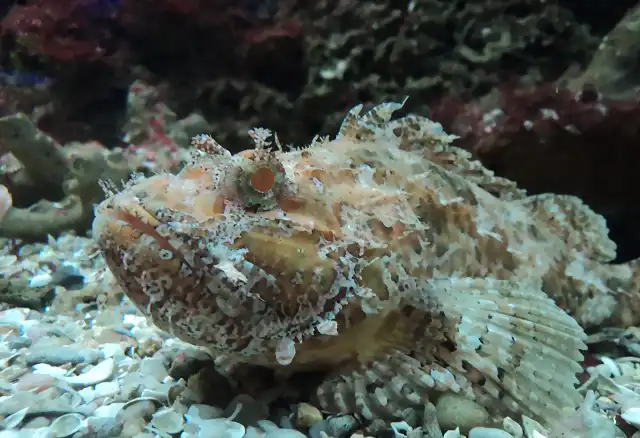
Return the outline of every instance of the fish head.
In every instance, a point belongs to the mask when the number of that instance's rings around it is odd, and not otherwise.
[[[269,151],[260,148],[234,155],[220,150],[204,152],[178,174],[160,174],[149,177],[134,177],[123,190],[110,192],[107,197],[96,209],[93,232],[109,267],[131,301],[160,328],[189,343],[206,346],[222,353],[254,355],[327,330],[333,317],[348,300],[355,286],[354,279],[345,274],[340,260],[318,250],[339,239],[341,231],[331,206],[318,192],[308,175],[300,179],[285,153]]]

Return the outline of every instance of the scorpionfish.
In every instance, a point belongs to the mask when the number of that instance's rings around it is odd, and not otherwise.
[[[445,133],[440,125],[418,115],[391,117],[404,103],[384,103],[363,114],[361,104],[347,114],[335,138],[315,138],[307,148],[284,148],[266,128],[250,130],[256,148],[233,155],[207,135],[195,136],[193,160],[178,173],[133,177],[123,190],[107,189],[108,198],[97,207],[93,231],[111,271],[132,302],[161,329],[180,339],[241,363],[295,371],[322,370],[326,376],[315,392],[315,401],[326,411],[355,413],[365,419],[405,418],[407,412],[450,391],[484,406],[496,418],[521,413],[544,422],[557,418],[564,407],[576,407],[582,399],[576,388],[586,329],[606,325],[626,325],[638,321],[640,313],[638,261],[611,265],[616,253],[604,220],[574,196],[547,194],[529,196],[513,182],[496,176],[453,143],[456,137]]]

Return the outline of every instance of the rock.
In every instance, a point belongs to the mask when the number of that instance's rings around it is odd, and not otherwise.
[[[520,424],[515,421],[509,417],[506,417],[503,421],[503,429],[508,432],[516,438],[521,438],[524,432]]]
[[[139,437],[139,433],[143,431],[146,425],[145,419],[141,418],[131,418],[126,421],[123,425],[122,436],[131,437]]]
[[[296,416],[296,426],[300,428],[308,428],[313,425],[323,420],[323,416],[319,409],[312,405],[307,403],[301,403],[297,405]]]
[[[244,426],[236,422],[223,418],[219,419],[204,420],[198,424],[200,428],[199,434],[183,438],[217,438],[221,437],[230,438],[243,438],[246,432],[246,430]]]
[[[113,358],[109,358],[92,367],[87,371],[81,374],[61,377],[61,379],[72,386],[77,387],[83,387],[96,385],[112,377],[116,368],[116,363]]]
[[[458,426],[463,434],[475,426],[481,426],[485,424],[489,421],[489,416],[487,412],[483,407],[468,399],[452,393],[445,393],[436,401],[436,412],[438,423],[443,430],[455,430]]]
[[[219,408],[207,405],[201,404],[192,404],[185,415],[187,418],[192,417],[201,419],[205,420],[210,419],[220,418],[224,416],[224,411]]]
[[[263,420],[267,418],[269,414],[268,406],[265,403],[257,401],[250,396],[245,394],[240,394],[231,401],[224,412],[224,416],[232,420],[245,426],[256,425],[259,420]]]
[[[309,428],[308,433],[309,437],[312,438],[322,438],[324,432],[324,434],[326,434],[328,429],[328,420],[323,420],[319,422],[314,424]]]
[[[195,348],[180,349],[174,348],[163,348],[155,354],[160,355],[170,362],[169,375],[177,380],[181,378],[186,380],[191,376],[195,374],[202,368],[211,364],[212,358],[204,352]]]
[[[327,420],[326,434],[337,438],[341,438],[346,436],[357,428],[359,424],[357,420],[353,416],[349,415],[344,415],[342,416],[334,417]]]
[[[52,302],[55,297],[55,285],[49,284],[41,286],[30,286],[28,281],[24,280],[10,280],[0,279],[0,302],[8,304],[12,306],[31,309],[41,311]]]

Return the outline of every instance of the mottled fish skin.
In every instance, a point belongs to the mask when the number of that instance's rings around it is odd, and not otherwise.
[[[450,145],[454,138],[426,118],[412,116],[391,120],[392,113],[403,105],[388,102],[361,116],[359,106],[350,111],[335,139],[315,139],[308,148],[285,152],[271,148],[268,130],[250,131],[257,148],[233,156],[207,135],[193,139],[200,151],[180,173],[133,178],[124,190],[112,193],[97,209],[93,230],[108,264],[131,300],[162,329],[181,339],[245,363],[300,370],[319,369],[331,372],[317,392],[318,402],[327,410],[358,413],[366,418],[401,418],[411,409],[443,391],[453,391],[477,401],[497,417],[521,412],[545,422],[555,419],[565,407],[575,407],[581,399],[575,388],[586,328],[607,324],[628,324],[638,320],[638,262],[609,266],[616,253],[603,219],[574,197],[561,195],[528,196],[512,182],[495,176],[462,150]]]

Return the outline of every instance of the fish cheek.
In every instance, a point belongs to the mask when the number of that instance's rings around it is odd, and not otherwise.
[[[335,279],[334,261],[326,258],[322,260],[318,255],[315,243],[292,237],[285,238],[265,235],[260,233],[248,232],[243,235],[242,244],[248,251],[245,258],[266,273],[274,277],[280,293],[275,296],[267,296],[262,298],[271,306],[280,310],[289,316],[294,316],[302,305],[319,305],[327,295]]]

